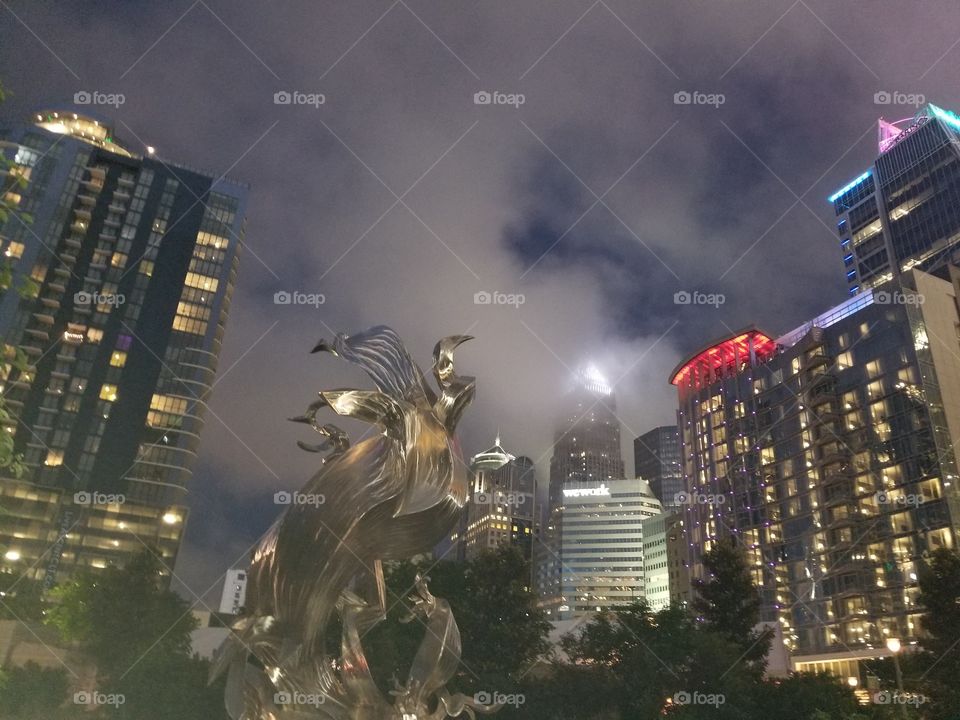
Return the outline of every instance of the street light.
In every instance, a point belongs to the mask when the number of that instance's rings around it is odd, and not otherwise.
[[[900,713],[904,720],[907,720],[908,716],[906,705],[903,701],[904,689],[903,678],[898,656],[901,650],[901,643],[898,638],[892,637],[887,639],[886,646],[893,658],[897,685],[898,694],[897,703],[900,709]]]

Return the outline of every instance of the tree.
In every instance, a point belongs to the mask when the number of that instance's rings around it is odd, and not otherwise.
[[[396,563],[387,569],[389,617],[364,636],[363,642],[374,676],[384,691],[391,689],[390,678],[405,682],[412,660],[427,629],[417,621],[402,624],[400,620],[409,614],[407,596],[411,593],[417,573],[427,573],[430,593],[449,602],[461,634],[463,649],[461,668],[449,685],[451,691],[472,695],[479,692],[515,693],[526,673],[550,648],[547,638],[550,628],[529,587],[529,564],[515,547],[504,547],[494,551],[486,552],[466,563],[442,562],[434,564],[425,561]]]
[[[693,609],[705,627],[722,635],[739,645],[744,653],[744,660],[761,672],[765,667],[765,658],[769,651],[773,634],[771,630],[761,631],[754,630],[760,619],[761,599],[750,572],[743,550],[735,545],[733,539],[724,539],[714,544],[703,557],[703,564],[709,576],[708,580],[698,580],[695,584],[696,594],[691,604]]]
[[[653,614],[644,602],[593,617],[578,634],[565,636],[560,642],[571,663],[557,676],[556,681],[568,682],[570,673],[579,671],[598,678],[607,691],[601,699],[593,694],[581,698],[577,717],[590,718],[609,716],[620,718],[652,718],[665,714],[677,718],[711,718],[715,720],[751,717],[753,701],[752,689],[757,677],[740,661],[742,653],[739,645],[719,633],[703,628],[682,608],[672,607]]]
[[[66,640],[76,642],[97,666],[98,690],[104,693],[122,695],[125,701],[109,714],[119,720],[173,720],[193,718],[208,720],[224,717],[222,687],[207,688],[207,662],[191,657],[190,633],[198,624],[185,600],[162,586],[159,562],[151,551],[145,551],[132,558],[124,569],[110,568],[98,575],[81,574],[73,581],[55,589],[53,593],[56,604],[48,611],[48,623],[57,628]]]
[[[22,667],[14,667],[0,675],[0,718],[7,720],[32,720],[36,718],[45,718],[51,720],[61,717],[59,710],[67,694],[68,682],[66,670],[62,668],[43,668],[33,662],[28,662]]]
[[[906,676],[923,678],[921,689],[928,701],[921,707],[931,720],[949,720],[955,718],[960,707],[960,688],[956,680],[960,672],[960,555],[956,551],[941,548],[935,551],[928,562],[921,566],[918,579],[921,591],[917,602],[926,609],[921,619],[921,626],[925,632],[920,642],[924,652],[916,659],[911,658],[904,666]]]
[[[15,163],[4,155],[0,145],[0,239],[2,239],[2,232],[9,219],[13,218],[22,224],[27,225],[32,222],[32,218],[18,209],[19,202],[13,199],[17,192],[27,187],[27,178]],[[0,397],[0,472],[19,478],[24,469],[21,455],[15,451],[13,434],[4,430],[13,420],[1,395]],[[25,353],[18,348],[0,342],[0,377],[7,378],[12,371],[23,372],[27,370],[29,363]],[[10,258],[0,255],[0,294],[14,285],[14,265]],[[17,291],[23,296],[30,296],[35,292],[36,283],[28,277],[22,277]],[[4,101],[6,95],[0,82],[0,104]]]

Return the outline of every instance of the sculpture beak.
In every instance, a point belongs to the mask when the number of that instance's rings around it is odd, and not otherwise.
[[[323,351],[328,352],[336,356],[336,352],[333,346],[324,339],[318,340],[318,342],[310,352],[315,353]]]

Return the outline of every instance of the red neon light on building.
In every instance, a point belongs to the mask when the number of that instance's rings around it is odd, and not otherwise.
[[[703,387],[721,379],[739,374],[746,368],[766,361],[776,354],[777,346],[774,340],[761,331],[751,328],[707,347],[682,363],[674,372],[670,381],[674,386],[698,388]]]

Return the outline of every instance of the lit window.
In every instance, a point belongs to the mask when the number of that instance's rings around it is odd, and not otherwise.
[[[127,356],[126,352],[116,351],[112,353],[110,361],[110,365],[114,367],[124,367],[126,362]]]
[[[53,467],[62,465],[63,461],[63,450],[49,450],[46,457],[44,465]]]
[[[117,397],[117,387],[113,384],[103,384],[99,395],[100,399],[112,402],[116,401]]]
[[[87,329],[87,337],[88,341],[97,345],[101,340],[104,332],[100,329],[92,328]]]
[[[227,239],[221,236],[202,231],[197,234],[196,244],[202,246],[212,246],[219,249],[227,246]]]
[[[24,244],[19,242],[11,242],[8,247],[4,252],[4,256],[12,258],[20,258],[25,248]]]
[[[217,291],[218,283],[218,279],[216,278],[196,273],[188,272],[185,279],[184,284],[189,287],[197,288],[213,292]]]

